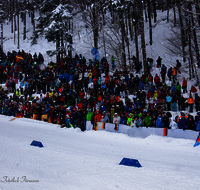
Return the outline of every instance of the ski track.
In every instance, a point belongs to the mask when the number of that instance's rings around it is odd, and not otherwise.
[[[199,160],[200,156],[199,147],[193,148],[193,141],[188,140],[160,137],[152,135],[146,138],[133,138],[123,134],[100,131],[90,131],[82,132],[78,129],[61,129],[58,125],[54,125],[38,121],[27,119],[18,119],[8,123],[9,117],[0,116],[1,125],[0,126],[0,153],[0,181],[3,176],[16,177],[27,176],[28,179],[39,180],[39,183],[29,183],[25,182],[19,183],[0,183],[0,190],[30,190],[34,189],[45,190],[47,189],[52,190],[77,190],[81,189],[94,190],[116,190],[114,189],[125,190],[133,189],[140,190],[146,189],[155,190],[164,190],[169,189],[173,190],[186,189],[193,189],[197,187],[199,183],[198,177],[200,174]],[[141,168],[130,167],[118,165],[123,157],[138,159],[143,167]],[[42,142],[44,147],[40,148],[29,145],[33,140],[38,140]]]

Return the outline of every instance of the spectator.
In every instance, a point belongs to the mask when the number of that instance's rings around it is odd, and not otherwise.
[[[188,120],[183,112],[182,111],[181,116],[178,121],[178,127],[179,129],[183,129],[183,130],[187,129],[187,126]]]
[[[187,93],[187,81],[185,77],[183,77],[182,87],[183,91],[183,93]]]
[[[165,83],[165,78],[167,70],[167,67],[163,64],[161,68],[161,74],[160,72],[162,79],[162,83]]]
[[[163,118],[161,113],[160,112],[156,121],[156,127],[159,128],[163,128],[164,126]]]
[[[119,117],[117,113],[115,113],[113,119],[113,123],[115,124],[119,124],[120,122],[120,115]]]
[[[171,66],[168,70],[167,75],[170,81],[171,81],[172,73],[172,68]]]
[[[154,78],[154,83],[156,84],[157,90],[159,88],[160,84],[160,78],[156,72],[156,74]]]
[[[143,126],[148,127],[150,127],[152,123],[153,118],[152,117],[149,112],[148,112],[143,121]]]
[[[193,98],[190,92],[190,95],[188,99],[187,98],[187,102],[189,106],[189,112],[193,112],[194,99]]]
[[[171,111],[171,101],[172,99],[170,95],[168,93],[166,97],[167,110],[170,111]]]
[[[142,124],[143,122],[140,115],[139,114],[136,118],[135,116],[135,126],[138,127],[142,127]]]
[[[157,63],[157,68],[161,67],[161,63],[162,59],[159,55],[156,61]]]
[[[200,131],[200,112],[197,112],[195,119],[196,131]]]
[[[130,113],[127,120],[127,125],[130,126],[131,126],[133,119],[133,115],[134,114]]]
[[[195,121],[193,116],[192,115],[188,115],[188,118],[187,129],[192,130],[194,130],[195,132],[196,128]]]

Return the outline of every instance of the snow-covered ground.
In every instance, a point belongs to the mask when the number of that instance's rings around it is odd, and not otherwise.
[[[0,189],[3,190],[88,190],[147,190],[164,190],[168,189],[173,190],[186,190],[198,188],[199,184],[200,167],[199,163],[200,153],[200,146],[194,148],[193,145],[196,139],[192,140],[169,138],[171,137],[161,137],[153,135],[146,138],[133,138],[123,134],[106,132],[107,131],[88,131],[82,132],[78,129],[72,129],[60,128],[60,126],[30,119],[21,118],[10,122],[11,117],[4,116],[0,115],[0,119],[1,123],[0,128],[0,153]],[[141,168],[119,165],[120,162],[124,157],[138,160],[142,166]],[[30,146],[32,140],[41,141],[44,146],[42,148]]]

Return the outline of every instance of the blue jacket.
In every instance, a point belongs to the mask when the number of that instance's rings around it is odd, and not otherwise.
[[[125,116],[121,117],[120,124],[125,124],[126,126],[127,122],[127,118],[128,117]]]
[[[137,127],[141,127],[143,122],[141,118],[138,118],[135,123],[135,124]]]
[[[24,77],[20,83],[20,87],[23,88],[24,86],[28,86],[28,84],[25,80],[24,82],[25,78]]]
[[[143,90],[144,90],[144,85],[141,81],[140,83],[140,89]]]
[[[162,116],[159,116],[156,121],[156,127],[159,128],[163,128],[164,126],[163,120]]]
[[[178,128],[181,129],[186,129],[187,127],[188,119],[186,118],[184,119],[180,118],[178,122]]]
[[[199,121],[195,122],[197,132],[198,131],[200,131],[200,119],[199,117]]]
[[[166,102],[171,102],[171,98],[172,100],[171,96],[166,96]]]

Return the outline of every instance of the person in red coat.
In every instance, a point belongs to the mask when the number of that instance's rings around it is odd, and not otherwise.
[[[187,93],[187,81],[185,77],[183,77],[182,87],[183,91],[183,93]]]
[[[94,118],[94,122],[100,122],[102,118],[102,115],[97,109],[96,114]]]
[[[157,89],[159,87],[160,83],[160,78],[156,72],[156,74],[154,78],[154,84],[155,82]]]

